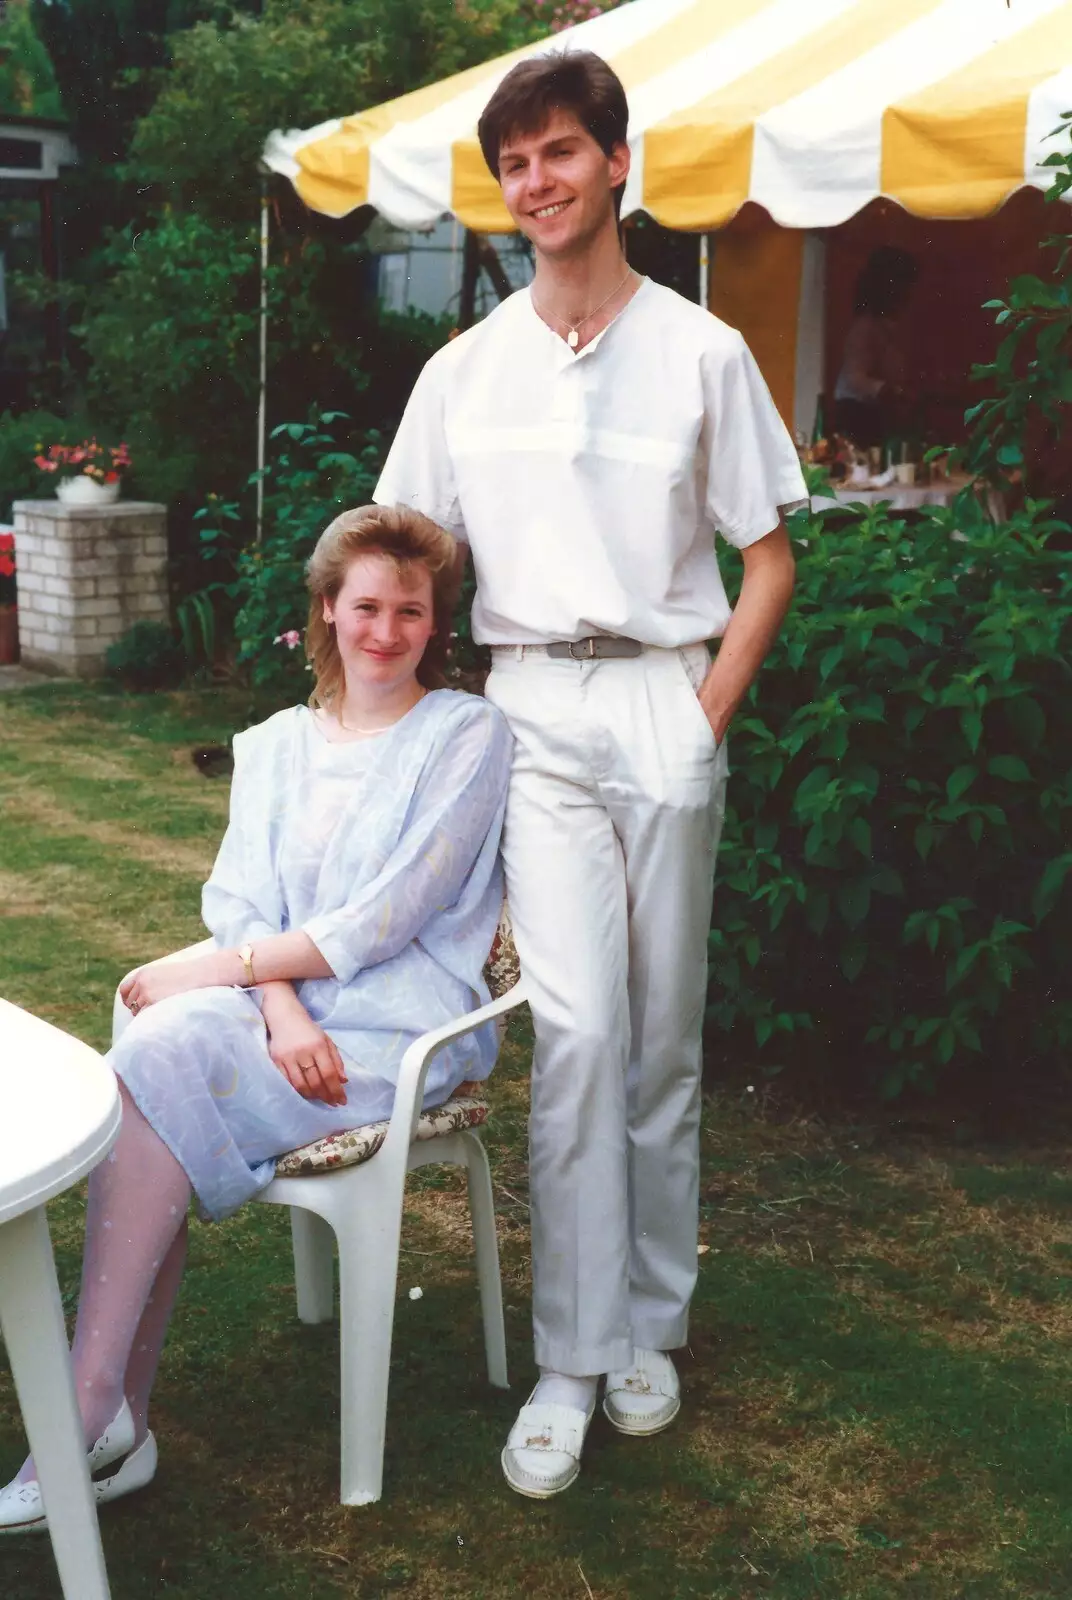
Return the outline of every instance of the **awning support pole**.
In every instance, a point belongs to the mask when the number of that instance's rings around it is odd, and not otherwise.
[[[268,303],[267,281],[269,260],[269,214],[267,177],[262,174],[260,226],[260,291],[259,314],[259,387],[257,433],[256,539],[258,545],[263,537],[264,480],[266,461],[266,408]]]
[[[700,235],[699,242],[699,304],[707,310],[709,307],[709,269],[710,263],[709,234],[705,232]]]
[[[479,241],[477,235],[467,228],[464,235],[462,273],[458,322],[459,332],[467,331],[475,322],[476,294],[480,268]]]

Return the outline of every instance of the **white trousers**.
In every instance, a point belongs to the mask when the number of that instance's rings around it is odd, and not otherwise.
[[[520,959],[529,988],[535,1033],[530,1126],[534,1335],[538,1365],[577,1376],[631,1366],[634,1346],[668,1350],[686,1343],[688,1308],[696,1280],[701,1056],[714,859],[723,817],[727,763],[695,695],[710,662],[704,645],[680,650],[647,649],[637,658],[577,662],[497,650],[485,694],[507,717],[516,741],[503,844],[508,894]]]

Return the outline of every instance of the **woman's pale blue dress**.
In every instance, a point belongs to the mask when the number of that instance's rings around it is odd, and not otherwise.
[[[308,707],[291,708],[236,736],[229,826],[203,895],[202,915],[219,948],[230,948],[293,929],[304,929],[333,969],[334,977],[295,984],[304,1007],[340,1048],[349,1078],[345,1107],[304,1099],[271,1062],[256,991],[216,987],[180,994],[140,1012],[117,1039],[109,1058],[139,1108],[185,1169],[205,1215],[225,1217],[272,1179],[276,1156],[331,1133],[390,1116],[401,1057],[412,1040],[487,1001],[482,973],[500,913],[502,894],[498,849],[511,755],[511,738],[501,714],[481,698],[442,689],[428,694],[394,726],[373,738],[330,744]],[[494,1064],[497,1037],[491,1025],[454,1043],[434,1059],[427,1078],[425,1106],[441,1103],[464,1080],[485,1078]]]

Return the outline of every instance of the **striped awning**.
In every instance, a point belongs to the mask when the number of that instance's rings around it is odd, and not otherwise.
[[[496,233],[512,226],[474,136],[479,113],[505,72],[523,57],[569,47],[591,49],[612,63],[630,95],[632,164],[623,213],[644,210],[672,229],[718,229],[751,199],[785,227],[810,230],[839,224],[882,195],[917,215],[948,219],[985,216],[1022,186],[1048,187],[1051,175],[1039,164],[1055,146],[1046,139],[1072,101],[1072,0],[633,0],[576,28],[370,110],[306,130],[273,133],[264,152],[268,166],[289,178],[309,208],[337,217],[368,203],[397,227],[422,227],[449,211],[470,228]]]

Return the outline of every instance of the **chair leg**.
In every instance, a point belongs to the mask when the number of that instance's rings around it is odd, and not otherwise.
[[[344,1505],[364,1505],[381,1499],[383,1467],[401,1216],[398,1202],[393,1217],[385,1212],[379,1218],[339,1215],[336,1222],[339,1251],[340,1289],[341,1443],[340,1498]]]
[[[334,1312],[334,1234],[331,1225],[317,1214],[296,1205],[290,1205],[290,1214],[298,1317],[305,1324],[316,1324],[331,1320]]]
[[[500,1267],[491,1176],[486,1152],[479,1137],[468,1130],[462,1135],[466,1156],[469,1201],[472,1220],[476,1266],[480,1293],[488,1375],[491,1385],[504,1389],[509,1388]]]

